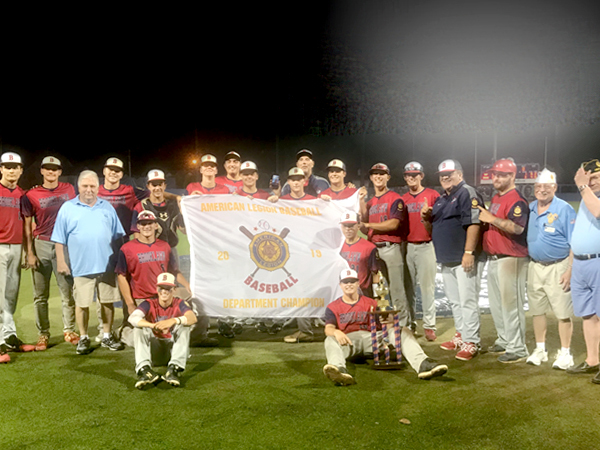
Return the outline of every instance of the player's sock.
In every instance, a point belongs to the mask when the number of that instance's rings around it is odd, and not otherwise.
[[[545,352],[546,350],[545,346],[545,342],[539,343],[540,342],[536,343],[536,348],[537,348]]]
[[[87,339],[89,339],[89,337],[86,333],[85,335],[83,334],[80,335],[80,340]]]
[[[103,338],[105,339],[109,339],[110,337],[110,333],[108,333],[104,332],[103,334]]]
[[[570,348],[561,347],[561,351],[564,355],[565,354],[569,355],[570,353]]]

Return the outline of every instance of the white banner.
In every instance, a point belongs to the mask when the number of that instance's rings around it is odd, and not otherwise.
[[[357,209],[358,199],[357,194],[343,202],[318,200],[296,201],[280,200],[276,203],[234,195],[208,195],[183,197],[182,209],[190,246],[191,271],[190,280],[193,295],[201,301],[209,317],[323,317],[326,305],[341,295],[339,287],[339,273],[349,266],[339,253],[343,240],[339,220],[344,208]]]

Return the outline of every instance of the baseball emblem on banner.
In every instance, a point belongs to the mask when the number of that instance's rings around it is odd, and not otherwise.
[[[289,233],[289,228],[284,228],[279,235],[268,231],[262,232],[254,235],[244,227],[240,226],[240,231],[248,237],[251,241],[249,245],[250,252],[250,256],[257,267],[252,276],[260,269],[272,271],[283,269],[289,277],[288,271],[284,267],[289,258],[290,254],[288,245],[284,239]]]

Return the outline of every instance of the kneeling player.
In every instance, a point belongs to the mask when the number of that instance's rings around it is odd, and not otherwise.
[[[323,368],[324,374],[337,385],[348,385],[355,384],[355,380],[348,372],[346,368],[346,359],[359,356],[373,356],[368,312],[377,307],[377,302],[370,298],[358,294],[359,281],[356,271],[346,268],[340,275],[340,286],[344,295],[328,305],[326,310],[325,343],[325,348],[327,363]],[[401,347],[402,353],[410,365],[418,374],[419,379],[427,380],[445,374],[449,368],[445,365],[436,363],[427,357],[409,328],[403,327],[401,334]],[[389,341],[394,343],[394,332],[392,328],[389,332]],[[378,341],[382,339],[381,332],[378,332]]]
[[[179,372],[182,372],[185,368],[189,350],[190,328],[197,320],[195,315],[182,299],[172,296],[175,288],[175,277],[169,273],[162,273],[158,276],[157,283],[158,298],[151,298],[143,301],[129,317],[129,321],[134,327],[134,341],[136,364],[136,370],[138,377],[135,387],[142,390],[147,384],[154,384],[159,381],[161,377],[152,370],[152,361],[160,361],[169,358],[167,371],[162,379],[174,387],[180,386]]]

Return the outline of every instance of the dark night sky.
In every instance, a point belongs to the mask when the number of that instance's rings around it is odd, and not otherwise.
[[[600,89],[600,47],[598,6],[591,2],[429,2],[340,0],[302,3],[297,6],[274,7],[226,4],[185,8],[110,10],[97,9],[30,11],[3,14],[1,139],[4,150],[17,149],[32,163],[50,151],[64,157],[75,171],[85,164],[96,169],[104,157],[114,154],[125,157],[130,149],[135,166],[145,168],[159,159],[176,168],[195,147],[221,155],[228,148],[259,149],[261,162],[272,156],[276,135],[282,140],[281,149],[293,154],[298,148],[284,148],[293,136],[307,135],[318,125],[324,135],[398,135],[398,142],[415,150],[415,139],[422,145],[445,133],[483,133],[486,143],[493,127],[504,133],[534,133],[555,127],[590,126],[597,123]],[[432,148],[431,162],[444,157]]]

